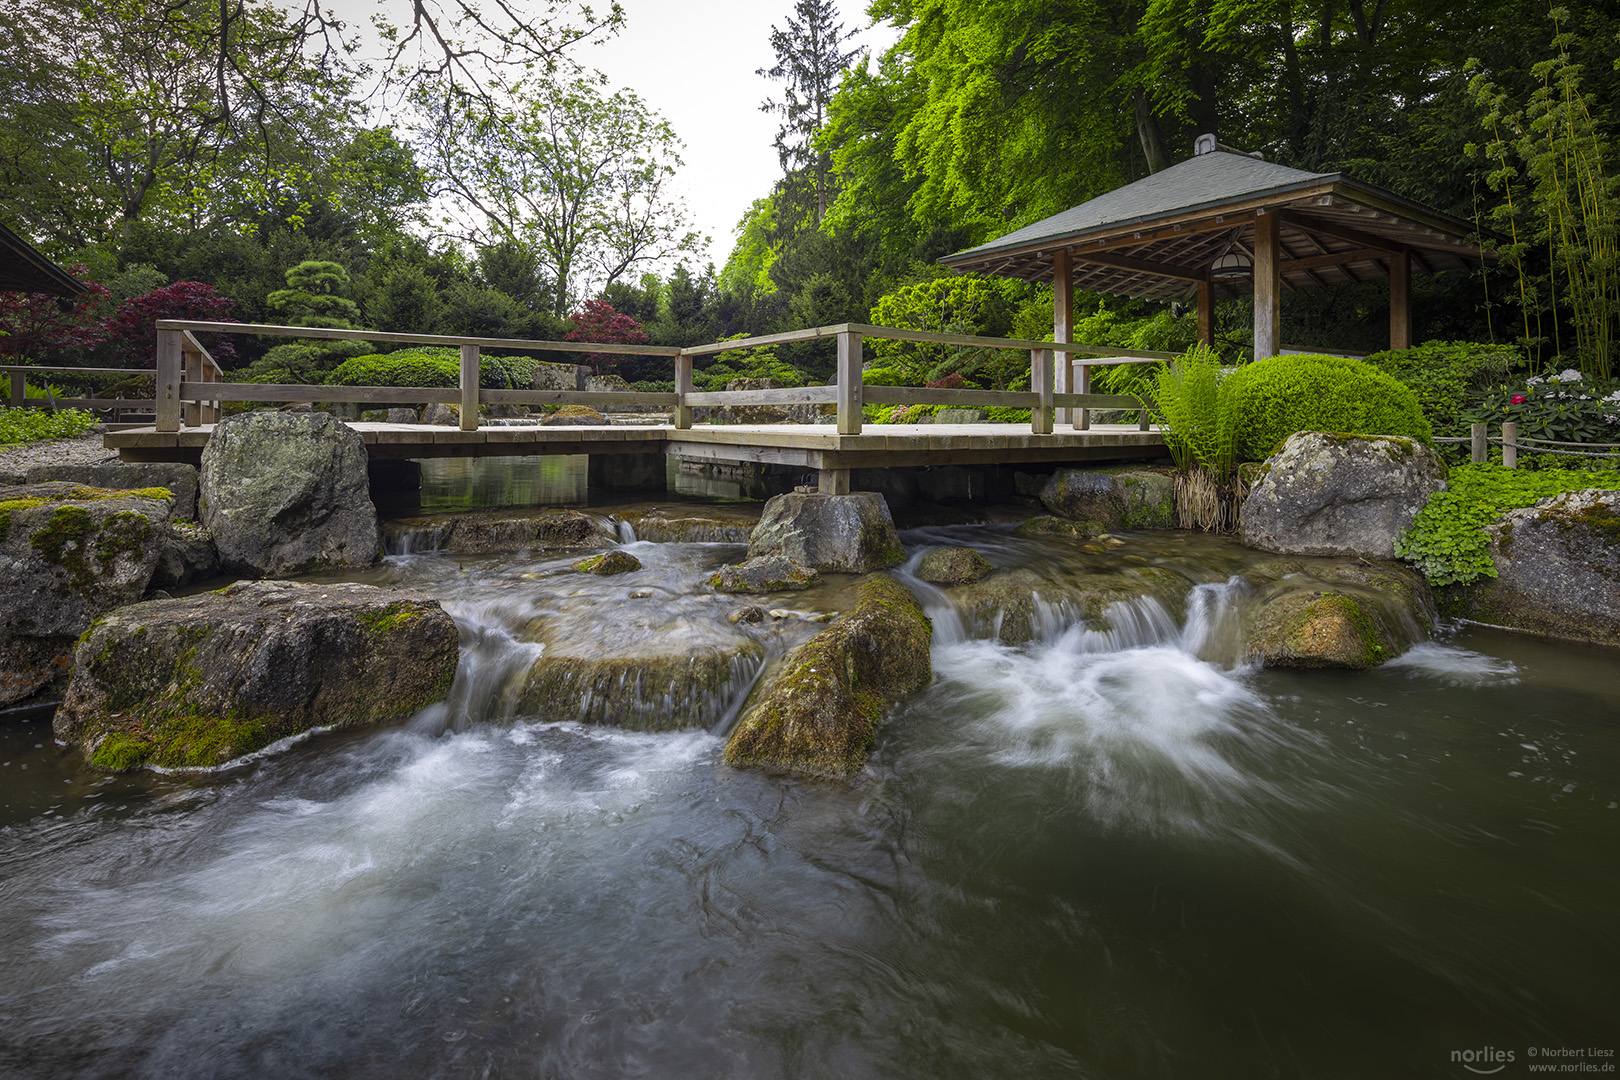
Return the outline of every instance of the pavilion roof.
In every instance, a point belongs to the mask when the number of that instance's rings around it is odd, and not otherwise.
[[[76,297],[86,291],[84,286],[5,225],[0,222],[0,291],[16,291],[34,293],[46,293],[64,297]]]
[[[1482,251],[1474,239],[1481,234],[1496,239],[1488,230],[1338,173],[1309,173],[1222,148],[1198,155],[985,244],[940,259],[953,269],[1051,282],[1056,250],[1072,253],[1074,288],[1159,301],[1190,296],[1218,257],[1235,251],[1253,258],[1255,220],[1263,214],[1279,215],[1282,287],[1302,290],[1389,277],[1389,255],[1409,251],[1414,269],[1425,272],[1477,266],[1495,254]],[[1213,280],[1217,295],[1247,294],[1250,282]]]

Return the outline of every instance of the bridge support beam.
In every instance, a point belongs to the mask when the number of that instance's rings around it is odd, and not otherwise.
[[[851,493],[851,469],[819,469],[817,493],[839,495]]]

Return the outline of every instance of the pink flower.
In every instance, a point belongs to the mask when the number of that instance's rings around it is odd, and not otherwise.
[[[1524,395],[1520,394],[1518,395],[1514,395],[1511,399],[1511,403],[1515,405],[1525,404],[1528,398]]]

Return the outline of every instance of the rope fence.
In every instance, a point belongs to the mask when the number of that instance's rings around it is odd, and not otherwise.
[[[1488,436],[1488,426],[1484,423],[1470,424],[1471,435],[1466,437],[1437,437],[1433,440],[1438,443],[1471,443],[1471,464],[1484,463],[1488,457],[1488,446],[1493,443],[1502,447],[1504,467],[1516,469],[1519,450],[1522,444],[1527,452],[1578,457],[1620,459],[1620,453],[1597,452],[1605,450],[1620,450],[1620,444],[1587,444],[1518,437],[1516,422],[1503,422],[1501,438]],[[1582,449],[1554,449],[1550,447],[1577,447]]]

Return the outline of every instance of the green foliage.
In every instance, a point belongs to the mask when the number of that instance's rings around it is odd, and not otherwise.
[[[74,409],[69,409],[53,412],[41,409],[8,409],[0,410],[0,445],[6,445],[80,436],[93,429],[98,421],[92,413]]]
[[[349,287],[349,274],[339,263],[317,260],[305,260],[285,273],[287,288],[273,292],[267,297],[267,304],[287,325],[319,327],[334,329],[352,329],[359,314],[358,306],[344,295]]]
[[[1451,436],[1466,435],[1470,405],[1486,387],[1502,382],[1510,369],[1523,358],[1515,347],[1479,343],[1431,341],[1407,350],[1389,350],[1369,355],[1366,362],[1398,380],[1412,390],[1436,435]]]
[[[810,381],[808,375],[800,369],[779,359],[775,348],[768,347],[732,350],[720,352],[712,364],[703,370],[694,372],[694,384],[697,389],[708,391],[723,391],[730,380],[738,378],[767,378],[776,380],[788,387],[804,386]],[[739,334],[722,340],[737,340],[749,335]]]
[[[1360,434],[1408,436],[1430,443],[1433,433],[1414,392],[1389,375],[1362,361],[1325,355],[1281,355],[1241,366],[1228,377],[1223,392],[1231,395],[1239,460],[1259,461],[1269,456],[1282,441],[1300,431],[1324,431]]]
[[[1527,507],[1553,494],[1586,489],[1620,490],[1620,474],[1556,469],[1528,471],[1487,464],[1462,466],[1452,469],[1447,490],[1431,495],[1410,526],[1396,540],[1395,554],[1416,566],[1432,585],[1467,584],[1481,577],[1497,577],[1489,552],[1488,524],[1507,510]]]
[[[1495,167],[1487,181],[1507,197],[1492,217],[1513,234],[1506,253],[1519,274],[1525,338],[1531,340],[1530,318],[1538,315],[1541,287],[1548,289],[1544,303],[1555,308],[1554,341],[1562,353],[1556,308],[1567,307],[1575,338],[1573,351],[1584,373],[1607,379],[1620,359],[1620,172],[1614,172],[1614,149],[1596,96],[1582,90],[1583,68],[1570,54],[1577,38],[1566,28],[1570,12],[1555,6],[1549,13],[1554,25],[1553,56],[1533,65],[1530,72],[1535,84],[1522,108],[1514,109],[1507,94],[1482,74],[1471,83],[1472,97],[1485,110],[1484,125],[1492,134],[1483,154]],[[1543,276],[1527,265],[1529,255],[1539,260],[1543,250],[1551,256],[1554,275]]]
[[[1013,280],[960,275],[905,285],[881,297],[871,310],[871,322],[880,326],[937,333],[1007,337],[1027,286]],[[953,373],[1000,390],[1028,364],[1027,355],[1015,351],[871,338],[865,347],[874,368],[902,371],[910,384],[919,385]]]
[[[408,264],[396,268],[385,277],[381,285],[372,295],[367,306],[368,319],[374,328],[388,332],[425,334],[437,332],[442,305],[437,283],[420,265]]]
[[[1235,464],[1238,438],[1232,383],[1213,352],[1201,344],[1190,348],[1180,359],[1156,368],[1153,394],[1154,412],[1165,429],[1166,442],[1178,467],[1186,470],[1198,466],[1225,478]]]

